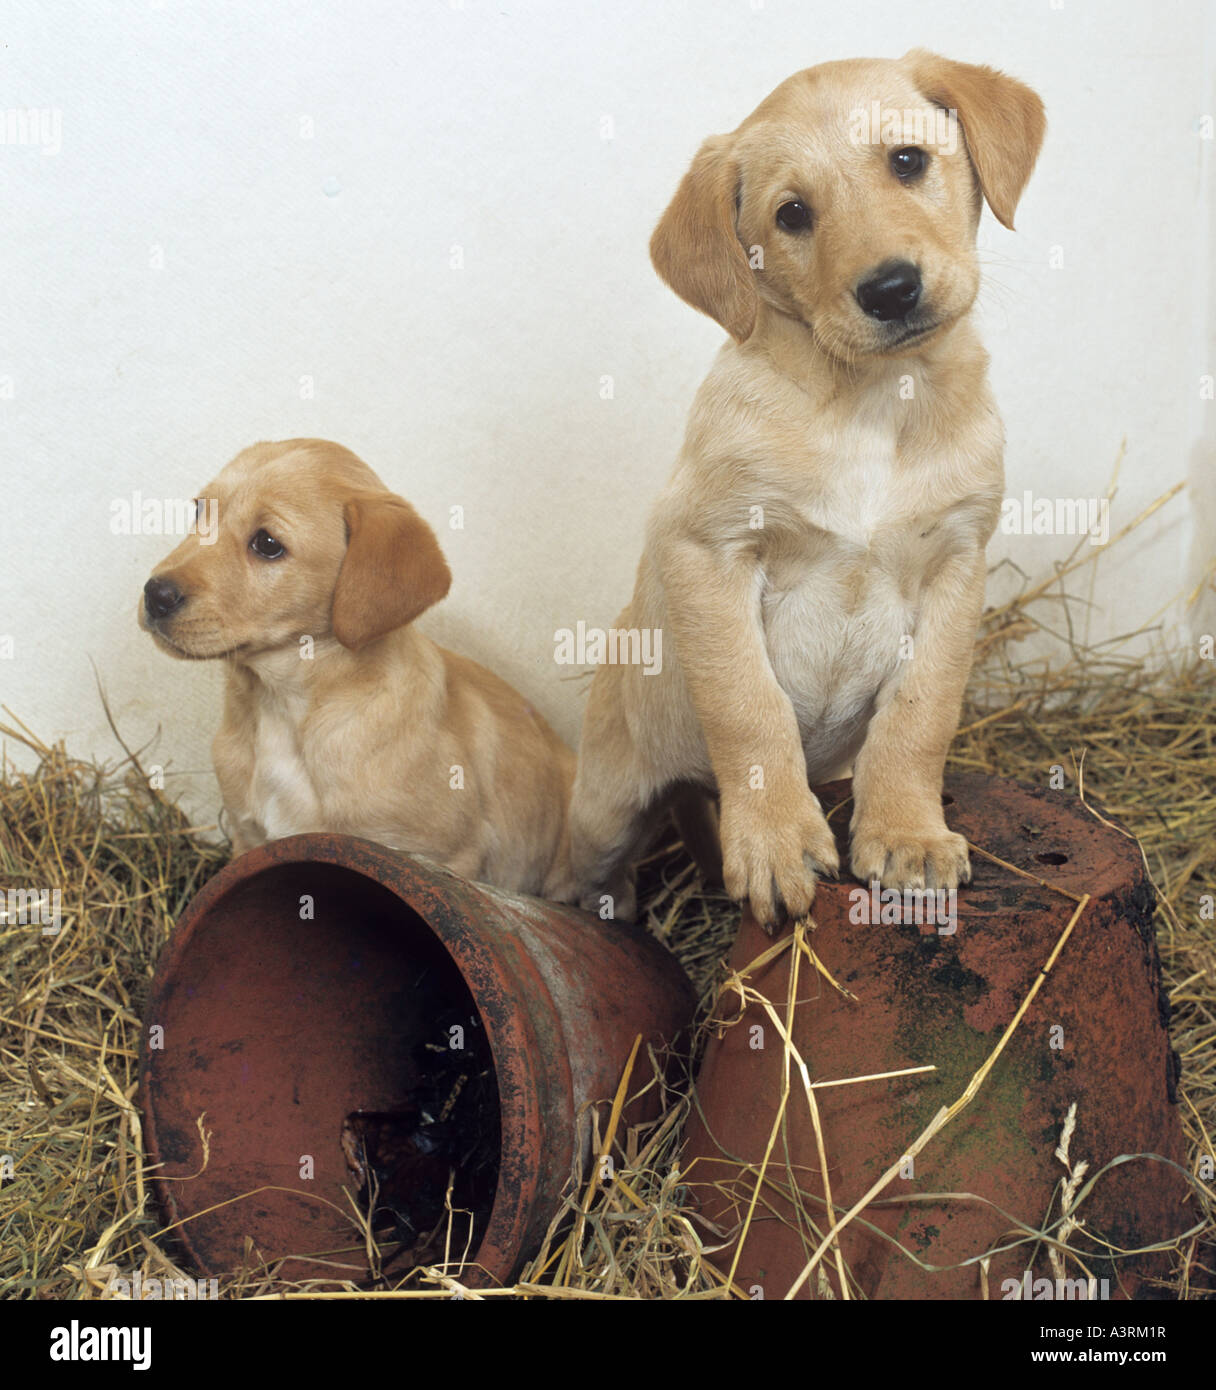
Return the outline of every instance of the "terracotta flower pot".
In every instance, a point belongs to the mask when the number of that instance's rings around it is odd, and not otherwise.
[[[474,1213],[454,1220],[452,1258],[469,1255],[461,1278],[474,1285],[508,1279],[540,1240],[588,1143],[587,1103],[613,1097],[637,1034],[653,1044],[671,1043],[690,1020],[695,1000],[676,960],[645,933],[545,902],[506,894],[362,839],[314,833],[272,842],[235,860],[205,886],[187,908],[160,960],[145,1013],[141,1082],[147,1145],[163,1207],[199,1271],[218,1276],[250,1262],[283,1260],[282,1277],[366,1279],[369,1267],[352,1218],[361,1187],[365,1207],[375,1185],[380,1236],[390,1249],[420,1242],[389,1271],[442,1258],[443,1232],[426,1247],[424,1237],[443,1209],[449,1173],[457,1173],[451,1203]],[[635,1073],[634,1090],[648,1077],[645,1065]]]
[[[956,918],[914,922],[849,878],[819,886],[809,944],[831,976],[857,996],[847,1000],[801,956],[791,1034],[813,1084],[928,1067],[917,1074],[818,1088],[814,1092],[836,1219],[842,1217],[895,1165],[899,1172],[839,1234],[840,1252],[852,1293],[872,1298],[980,1298],[986,1278],[976,1258],[994,1250],[986,1275],[988,1297],[1077,1297],[1084,1271],[1067,1257],[1063,1290],[1042,1244],[1026,1240],[1027,1231],[1058,1227],[1069,1170],[1054,1153],[1075,1102],[1068,1162],[1089,1164],[1076,1189],[1082,1226],[1066,1236],[1096,1279],[1096,1297],[1150,1293],[1148,1278],[1169,1273],[1165,1255],[1109,1258],[1181,1235],[1199,1219],[1184,1175],[1161,1159],[1185,1162],[1175,1089],[1178,1060],[1171,1048],[1152,918],[1154,898],[1136,841],[1099,822],[1075,797],[969,773],[946,779],[949,824],[1022,875],[972,850],[973,884],[957,891]],[[830,1227],[814,1121],[796,1063],[784,1117],[772,1141],[786,1067],[780,1028],[762,1004],[731,991],[720,999],[721,1033],[710,1039],[698,1079],[682,1167],[708,1221],[706,1245],[726,1246],[714,1257],[750,1297],[783,1298],[798,1283]],[[972,1100],[917,1153],[914,1144],[940,1111],[962,1096],[1011,1023],[1087,892],[1091,897],[1032,1002]],[[785,1024],[793,952],[787,949],[747,975],[746,986],[766,998]],[[848,782],[819,791],[847,864]],[[740,973],[774,944],[746,917],[730,962]],[[797,1296],[841,1291],[838,1261],[829,1245]],[[1103,1166],[1129,1153],[1161,1155],[1119,1164],[1098,1177]]]

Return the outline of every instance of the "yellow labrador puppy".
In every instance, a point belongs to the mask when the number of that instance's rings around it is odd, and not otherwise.
[[[200,516],[218,524],[192,533],[151,575],[140,603],[140,623],[174,657],[225,660],[228,680],[223,720],[212,754],[237,853],[267,840],[307,831],[342,832],[428,856],[463,875],[510,890],[553,896],[566,884],[568,854],[567,806],[575,756],[519,693],[483,667],[436,645],[412,627],[413,620],[447,594],[451,576],[433,531],[407,502],[388,491],[369,467],[347,450],[326,441],[301,439],[255,445],[235,457],[199,498]]]
[[[730,334],[694,403],[682,455],[651,516],[632,602],[618,621],[622,629],[660,629],[666,637],[661,675],[626,665],[601,667],[591,687],[571,812],[572,866],[583,905],[629,919],[636,905],[629,866],[658,812],[687,787],[718,791],[724,886],[768,925],[809,910],[818,874],[839,871],[832,835],[809,784],[854,771],[850,867],[859,878],[898,888],[952,887],[971,876],[966,842],[947,828],[940,800],[944,761],[957,724],[985,587],[985,552],[1003,498],[1003,436],[971,314],[980,282],[974,243],[983,201],[1009,227],[1046,128],[1040,99],[1024,85],[996,71],[913,50],[902,59],[835,62],[800,72],[781,85],[732,133],[706,140],[657,227],[650,248],[658,272],[687,302],[716,319]]]

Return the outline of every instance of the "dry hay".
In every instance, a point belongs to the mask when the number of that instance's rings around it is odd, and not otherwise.
[[[0,887],[54,885],[62,890],[60,931],[49,937],[30,924],[1,920],[0,1131],[0,1201],[0,1290],[6,1298],[105,1298],[110,1276],[184,1277],[151,1195],[136,1092],[139,1019],[155,960],[184,904],[228,856],[149,783],[136,756],[109,770],[40,743],[25,727],[0,727],[0,735],[34,748],[40,763],[29,775],[6,768],[0,784]],[[1191,1171],[1216,1149],[1216,925],[1199,911],[1201,896],[1216,893],[1216,662],[1181,658],[1147,665],[1118,655],[1118,643],[1093,650],[1076,633],[1077,605],[1063,581],[1095,557],[1078,558],[985,619],[967,704],[949,765],[1039,783],[1061,766],[1081,795],[1093,794],[1139,837],[1159,895],[1158,936],[1174,1016],[1173,1041],[1182,1058],[1181,1107]],[[637,1132],[617,1123],[624,1088],[595,1146],[614,1159],[611,1178],[601,1182],[575,1176],[545,1245],[509,1290],[471,1291],[444,1269],[415,1270],[371,1297],[645,1299],[740,1297],[706,1258],[706,1230],[694,1222],[675,1162],[687,1100],[668,1089],[662,1120]],[[735,905],[701,892],[693,867],[676,843],[654,853],[641,870],[641,896],[651,930],[673,948],[698,987],[704,1020],[724,989],[747,989],[746,972],[728,981],[723,968],[739,919]],[[1171,1297],[1203,1297],[1216,1269],[1216,1227],[1207,1184],[1207,1227],[1178,1243]],[[221,1298],[368,1297],[352,1285],[306,1286],[277,1280],[271,1268],[220,1282]],[[1056,660],[1016,661],[1012,644],[1031,632],[1053,636]],[[1075,1210],[1087,1191],[1068,1163],[1065,1143],[1059,1207]],[[631,1058],[627,1087],[663,1086],[654,1058]],[[815,967],[801,930],[774,949],[791,949]],[[820,1263],[811,1290],[829,1293]],[[840,1260],[825,1238],[823,1257]]]

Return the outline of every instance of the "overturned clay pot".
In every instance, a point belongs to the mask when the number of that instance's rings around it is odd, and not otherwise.
[[[432,863],[345,835],[309,834],[272,842],[240,857],[208,882],[188,906],[160,960],[146,1011],[140,1082],[147,1146],[163,1208],[194,1266],[208,1276],[278,1265],[281,1278],[364,1281],[373,1275],[354,1214],[370,1211],[386,1274],[400,1274],[416,1263],[443,1263],[473,1288],[507,1280],[539,1243],[588,1147],[589,1104],[613,1098],[637,1036],[659,1048],[672,1043],[692,1018],[692,991],[676,960],[646,933],[566,908],[468,882]],[[625,1113],[627,1124],[649,1118],[655,1086]],[[630,1092],[650,1078],[643,1047]],[[456,1216],[448,1223],[445,1199],[449,1177]]]
[[[832,979],[857,996],[848,1000],[800,952],[791,1038],[813,1084],[834,1216],[838,1222],[894,1166],[897,1175],[822,1249],[830,1226],[818,1141],[797,1058],[783,1047],[793,953],[787,946],[758,968],[748,968],[774,944],[747,914],[729,964],[773,1009],[726,989],[698,1078],[682,1167],[704,1220],[703,1243],[746,1298],[841,1296],[841,1270],[851,1295],[882,1299],[1152,1297],[1172,1268],[1166,1253],[1127,1254],[1180,1236],[1200,1219],[1184,1173],[1184,1143],[1176,1104],[1177,1056],[1172,1050],[1153,923],[1154,897],[1136,841],[1099,820],[1074,797],[972,773],[946,781],[946,819],[973,847],[973,882],[950,896],[916,901],[864,887],[849,878],[819,884],[807,943]],[[970,1102],[915,1153],[916,1141],[940,1112],[960,1098],[998,1044],[1087,894],[1089,898],[1037,994]],[[846,865],[851,783],[818,789]],[[1074,1252],[1055,1267],[1034,1232],[1048,1229]],[[1060,1227],[1065,1189],[1081,1162],[1089,1165],[1068,1195],[1081,1226]],[[826,1085],[926,1066],[933,1070],[849,1084]],[[1055,1155],[1074,1106],[1065,1162]],[[780,1104],[788,1064],[789,1100]]]

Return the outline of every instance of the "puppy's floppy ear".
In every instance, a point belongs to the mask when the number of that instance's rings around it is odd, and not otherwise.
[[[410,504],[392,493],[369,492],[356,493],[343,506],[348,535],[348,547],[335,586],[331,622],[334,634],[347,649],[356,650],[413,620],[447,594],[452,578],[434,532]]]
[[[736,232],[736,200],[739,176],[738,163],[730,156],[731,136],[712,136],[704,142],[649,242],[652,261],[661,278],[682,298],[720,323],[737,341],[745,341],[754,329],[757,306],[757,294],[749,261]]]
[[[924,50],[913,50],[905,56],[917,84],[930,101],[956,113],[984,196],[997,219],[1012,230],[1015,209],[1035,164],[1047,126],[1041,99],[1026,85],[990,67],[951,61]]]

